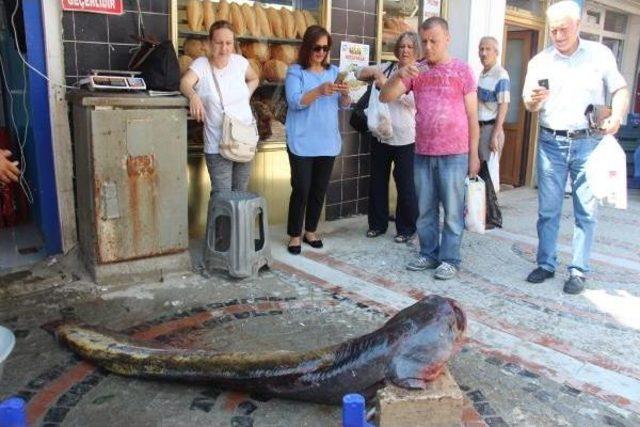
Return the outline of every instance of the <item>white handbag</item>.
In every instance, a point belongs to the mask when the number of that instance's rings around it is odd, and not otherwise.
[[[259,137],[256,121],[254,117],[249,124],[234,118],[226,113],[224,109],[224,104],[221,91],[215,73],[211,70],[216,89],[218,93],[222,107],[223,118],[222,133],[221,139],[219,145],[219,154],[223,157],[229,160],[242,163],[249,162],[254,158]]]

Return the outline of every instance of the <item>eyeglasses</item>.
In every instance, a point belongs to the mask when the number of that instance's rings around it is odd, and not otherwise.
[[[315,52],[319,52],[324,51],[325,53],[330,51],[330,46],[326,45],[316,45],[313,47],[313,51]]]

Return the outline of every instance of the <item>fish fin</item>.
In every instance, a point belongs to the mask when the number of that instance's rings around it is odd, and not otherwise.
[[[418,378],[401,378],[403,379],[396,378],[392,378],[391,381],[396,386],[407,389],[421,389],[423,390],[427,388],[428,382],[422,379]]]

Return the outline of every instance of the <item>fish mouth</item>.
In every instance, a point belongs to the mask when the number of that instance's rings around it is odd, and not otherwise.
[[[466,315],[462,309],[457,301],[450,299],[449,301],[454,312],[456,319],[456,327],[458,331],[459,331],[461,335],[465,333],[467,328],[467,322]]]

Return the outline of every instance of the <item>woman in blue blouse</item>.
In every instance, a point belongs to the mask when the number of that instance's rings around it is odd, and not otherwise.
[[[339,73],[337,67],[329,64],[328,56],[331,46],[331,35],[322,27],[314,25],[307,28],[300,47],[298,63],[290,66],[286,77],[285,88],[288,107],[286,122],[287,145],[291,171],[292,192],[289,205],[287,232],[290,237],[288,251],[293,254],[299,254],[301,250],[301,243],[304,242],[315,248],[321,248],[323,244],[316,231],[335,157],[341,152],[341,136],[339,130],[338,111],[340,106],[348,107],[351,101],[346,83],[335,83]],[[305,230],[302,236],[303,221]]]

